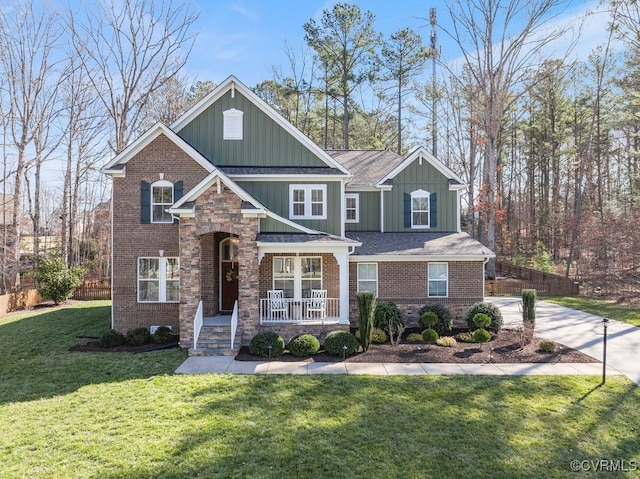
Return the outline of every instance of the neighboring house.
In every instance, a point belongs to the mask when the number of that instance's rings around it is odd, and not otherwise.
[[[169,127],[158,123],[107,164],[102,171],[113,177],[112,213],[113,289],[112,327],[123,332],[134,327],[168,325],[180,333],[180,343],[193,354],[222,353],[232,345],[245,344],[260,330],[275,330],[287,339],[297,332],[308,332],[321,336],[334,329],[347,329],[356,323],[355,297],[358,291],[373,291],[380,300],[393,300],[413,322],[418,308],[429,302],[442,302],[458,315],[471,304],[484,298],[484,264],[495,254],[460,230],[460,178],[421,148],[404,158],[387,151],[324,151],[232,76]]]

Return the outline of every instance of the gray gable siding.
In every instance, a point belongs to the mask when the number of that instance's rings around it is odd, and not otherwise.
[[[385,232],[417,231],[405,226],[404,215],[405,202],[405,194],[420,189],[436,194],[437,202],[437,226],[427,230],[434,232],[452,232],[458,230],[458,204],[456,191],[449,191],[449,184],[448,179],[424,159],[421,164],[417,159],[393,178],[393,186],[392,191],[384,193],[385,223]]]
[[[196,118],[176,133],[191,145],[216,166],[265,167],[320,167],[329,168],[326,164],[249,100],[236,90],[234,99],[229,91]],[[243,112],[243,140],[223,140],[223,111],[234,108]]]
[[[289,188],[290,184],[309,184],[318,185],[322,184],[327,186],[327,198],[326,202],[327,208],[327,220],[291,220],[303,226],[320,231],[340,236],[341,230],[341,181],[291,181],[287,182],[275,181],[239,181],[238,184],[246,191],[268,209],[281,216],[288,219],[290,214]],[[274,230],[266,229],[261,232],[284,232],[278,222],[265,221],[261,223],[261,228],[274,228]]]
[[[377,191],[373,192],[369,191],[365,192],[347,191],[347,193],[359,193],[359,205],[360,209],[359,214],[359,223],[345,223],[345,231],[380,231],[380,192]]]

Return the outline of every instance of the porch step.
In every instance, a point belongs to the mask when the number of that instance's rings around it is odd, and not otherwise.
[[[189,356],[222,356],[235,355],[239,352],[240,346],[240,336],[237,332],[234,342],[234,347],[232,350],[230,338],[231,334],[231,326],[203,326],[200,332],[197,344],[197,348],[189,350]]]

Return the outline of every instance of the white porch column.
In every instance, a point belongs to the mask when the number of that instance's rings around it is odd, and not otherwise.
[[[333,254],[338,264],[339,268],[340,299],[340,324],[349,324],[349,257],[348,252],[344,252],[334,252]]]

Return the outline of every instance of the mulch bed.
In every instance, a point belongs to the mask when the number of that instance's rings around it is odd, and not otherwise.
[[[136,346],[128,345],[123,345],[109,348],[101,347],[98,340],[91,340],[77,344],[69,348],[69,351],[78,352],[113,352],[140,353],[164,349],[178,348],[179,337],[175,335],[172,340],[166,343],[159,344],[153,343]]]
[[[534,336],[530,342],[522,346],[522,334],[515,330],[503,330],[486,343],[468,343],[458,342],[454,347],[445,347],[432,344],[402,342],[394,347],[390,344],[372,344],[367,352],[360,352],[350,357],[346,358],[346,362],[363,363],[465,363],[470,364],[493,363],[596,363],[600,361],[576,350],[557,343],[555,353],[543,353],[538,351],[538,345],[542,339]],[[274,361],[343,362],[342,357],[333,356],[321,349],[315,356],[307,358],[296,357],[287,351],[281,356],[269,360]],[[246,346],[241,348],[235,359],[241,361],[263,361],[265,358],[252,355]],[[460,331],[453,331],[453,336]]]

